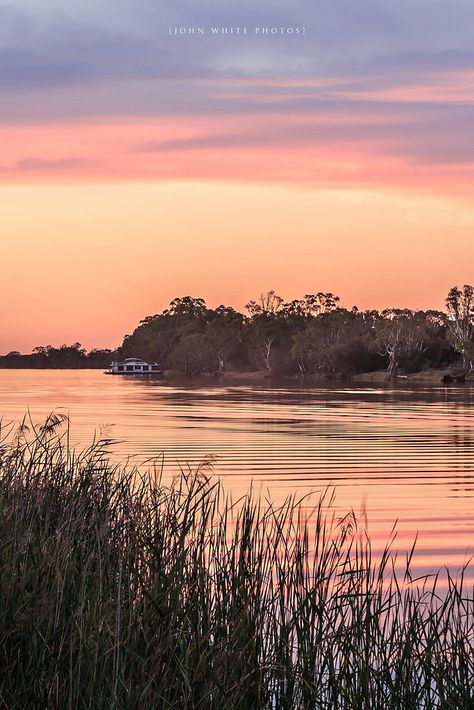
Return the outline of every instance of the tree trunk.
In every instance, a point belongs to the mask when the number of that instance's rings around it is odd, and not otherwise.
[[[462,355],[463,371],[467,373],[467,372],[471,372],[473,369],[473,363],[472,358],[469,353],[465,350],[462,350]]]
[[[389,351],[389,363],[387,372],[390,378],[395,377],[398,367],[398,353],[396,348]]]
[[[225,370],[225,363],[223,355],[220,353],[217,354],[218,366],[218,371],[221,375]]]
[[[270,360],[272,347],[273,339],[265,341],[263,349],[263,355],[265,368],[268,373],[270,373],[271,369]]]

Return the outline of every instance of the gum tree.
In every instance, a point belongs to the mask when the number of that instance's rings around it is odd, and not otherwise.
[[[414,357],[423,351],[429,338],[428,327],[424,312],[415,312],[408,309],[385,309],[381,314],[381,318],[377,319],[374,324],[376,350],[380,355],[388,357],[387,373],[391,378],[396,375],[402,357]]]
[[[461,291],[458,287],[453,287],[449,292],[446,301],[446,306],[448,314],[448,319],[447,323],[450,340],[454,349],[462,355],[463,367],[465,371],[473,371],[474,355],[474,287],[466,284]]]
[[[245,307],[250,315],[246,324],[246,343],[263,363],[266,372],[270,374],[272,367],[272,359],[275,347],[284,337],[287,325],[283,315],[283,299],[272,290],[260,295],[259,301],[250,301]]]

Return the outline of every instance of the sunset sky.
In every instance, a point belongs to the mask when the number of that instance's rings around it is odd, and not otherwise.
[[[0,208],[1,304],[0,353],[78,340],[88,347],[116,346],[143,316],[161,311],[175,295],[203,296],[211,307],[223,302],[241,309],[248,300],[271,287],[288,300],[322,290],[336,292],[344,306],[384,308],[389,305],[441,308],[449,286],[474,282],[474,3],[470,0],[290,0],[250,2],[171,0],[5,0],[0,5]],[[247,27],[248,35],[211,36],[211,27]],[[204,27],[204,35],[169,36],[169,27]],[[285,27],[285,34],[255,35],[255,27]],[[286,34],[286,28],[305,27],[305,34]]]

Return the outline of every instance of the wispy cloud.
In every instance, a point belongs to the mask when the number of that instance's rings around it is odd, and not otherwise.
[[[67,158],[55,160],[48,159],[26,158],[19,161],[14,165],[13,170],[21,172],[31,172],[29,171],[40,172],[59,171],[67,173],[79,169],[90,168],[96,165],[96,161],[88,159],[71,158]]]
[[[224,3],[159,0],[121,0],[92,4],[72,0],[66,5],[59,0],[5,0],[0,31],[0,85],[4,98],[0,112],[5,137],[22,128],[26,130],[7,146],[8,166],[0,174],[3,181],[15,174],[33,179],[43,174],[85,179],[220,179],[309,181],[319,185],[376,183],[433,185],[464,184],[470,177],[474,162],[474,4],[469,0],[441,0],[428,6],[425,0],[405,0],[393,5],[374,0],[326,0],[316,4],[303,0],[292,2]],[[306,26],[306,37],[169,37],[168,26],[245,25]]]
[[[33,1],[7,0],[2,3],[2,27],[0,33],[2,60],[0,81],[52,86],[59,82],[109,79],[206,78],[236,75],[309,77],[352,73],[362,75],[403,70],[426,71],[472,67],[474,59],[473,40],[474,6],[470,0],[439,0],[435,4],[420,0],[403,0],[397,3],[382,3],[378,0],[327,0],[317,3],[301,0],[274,3],[269,0],[215,3],[208,0],[198,3],[186,1],[152,0],[88,3],[72,0],[65,5],[55,0]],[[245,37],[168,37],[168,26],[306,26],[305,38],[253,36],[251,32]]]

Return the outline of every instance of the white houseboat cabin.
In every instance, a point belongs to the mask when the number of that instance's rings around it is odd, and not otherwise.
[[[126,375],[131,374],[156,374],[162,372],[156,363],[148,363],[141,359],[137,358],[126,358],[125,360],[120,362],[116,361],[112,362],[109,370],[106,374],[122,374]]]

